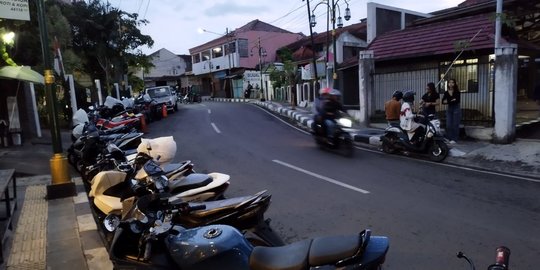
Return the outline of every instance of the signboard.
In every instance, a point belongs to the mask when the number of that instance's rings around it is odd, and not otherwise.
[[[0,18],[8,19],[21,20],[30,21],[29,7],[28,0],[0,0]]]

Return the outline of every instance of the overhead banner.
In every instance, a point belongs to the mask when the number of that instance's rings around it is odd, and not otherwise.
[[[8,19],[21,20],[30,21],[29,7],[28,0],[0,0],[0,18]]]

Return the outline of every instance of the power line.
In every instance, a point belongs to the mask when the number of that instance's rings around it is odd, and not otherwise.
[[[145,19],[148,9],[150,2],[150,0],[148,0],[146,8],[144,13],[143,20]]]
[[[144,1],[145,0],[140,0],[139,5],[137,10],[137,14],[140,14],[140,9],[142,5],[142,4]]]
[[[288,16],[294,12],[304,7],[307,4],[302,4],[301,6],[294,9],[282,16],[270,22],[270,24],[272,24],[279,20]]]

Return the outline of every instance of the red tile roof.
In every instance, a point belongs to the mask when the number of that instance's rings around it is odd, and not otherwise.
[[[451,54],[461,51],[456,47],[456,43],[462,41],[468,43],[478,32],[478,35],[471,41],[466,50],[490,49],[494,47],[494,20],[490,18],[491,14],[480,14],[478,15],[466,17],[406,28],[403,30],[389,32],[377,37],[368,47],[368,50],[373,50],[375,59],[380,60],[388,60],[393,59],[446,54]]]

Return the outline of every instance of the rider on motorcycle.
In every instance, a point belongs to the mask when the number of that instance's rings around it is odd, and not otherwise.
[[[336,118],[338,117],[339,111],[343,111],[343,107],[339,99],[341,94],[337,89],[332,89],[329,93],[329,95],[323,105],[323,115],[324,123],[326,124],[327,138],[331,141],[333,137],[336,125]]]
[[[318,133],[321,131],[317,130],[316,129],[317,125],[321,126],[322,131],[326,131],[326,126],[324,122],[323,105],[326,100],[331,89],[329,88],[321,88],[319,91],[319,97],[315,99],[312,109],[313,115],[313,124],[312,128],[313,132]]]
[[[415,92],[410,91],[406,91],[403,96],[403,103],[401,107],[400,116],[400,126],[403,130],[407,131],[410,143],[414,144],[418,143],[420,137],[424,130],[425,126],[424,124],[418,123],[419,115],[417,115],[412,112],[412,108],[414,103],[414,98]]]

